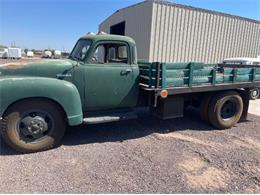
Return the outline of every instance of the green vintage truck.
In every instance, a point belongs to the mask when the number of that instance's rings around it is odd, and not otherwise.
[[[170,63],[137,61],[135,41],[129,37],[123,36],[97,34],[99,35],[86,35],[78,40],[68,59],[60,60],[48,60],[41,62],[27,64],[23,66],[0,66],[0,101],[1,135],[8,145],[21,152],[35,152],[49,149],[59,144],[65,132],[67,126],[75,126],[83,123],[90,124],[115,121],[136,118],[139,108],[149,108],[150,112],[163,119],[182,117],[186,108],[192,106],[199,109],[202,119],[218,129],[225,129],[231,127],[238,122],[246,119],[248,110],[250,90],[260,83],[260,68],[254,67],[238,67],[219,64],[185,63]]]

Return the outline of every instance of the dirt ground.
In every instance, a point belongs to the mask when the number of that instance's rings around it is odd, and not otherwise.
[[[0,160],[0,192],[5,193],[82,193],[260,193],[260,116],[250,114],[247,122],[240,123],[230,129],[222,131],[215,129],[201,121],[196,112],[190,110],[185,118],[162,121],[150,116],[146,116],[137,120],[95,125],[81,126],[68,129],[66,136],[60,147],[44,152],[32,154],[19,155],[2,142]]]
[[[7,65],[23,65],[30,62],[37,62],[47,60],[42,58],[36,57],[33,58],[23,58],[18,60],[10,59],[1,59],[0,57],[0,66]]]

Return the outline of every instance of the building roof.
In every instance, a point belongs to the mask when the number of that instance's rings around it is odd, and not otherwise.
[[[135,4],[129,6],[124,8],[122,8],[118,10],[104,20],[101,24],[103,23],[109,18],[116,13],[124,10],[130,8],[141,5],[147,3],[154,3],[166,5],[171,6],[178,7],[186,9],[189,9],[202,12],[218,15],[234,18],[247,21],[252,22],[259,24],[260,24],[260,21],[240,16],[229,14],[217,11],[200,8],[187,5],[179,4],[163,0],[145,0],[145,1]]]

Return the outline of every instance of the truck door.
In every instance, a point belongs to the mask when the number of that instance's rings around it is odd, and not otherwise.
[[[95,48],[91,56],[91,62],[84,66],[85,86],[85,111],[101,110],[122,108],[133,107],[137,105],[138,89],[139,82],[138,80],[139,70],[137,65],[131,63],[131,55],[130,48],[128,44],[123,42],[100,42]]]

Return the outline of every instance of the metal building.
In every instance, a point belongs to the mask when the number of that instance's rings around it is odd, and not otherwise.
[[[162,1],[154,0],[149,0],[118,10],[99,25],[99,30],[112,34],[126,35],[134,38],[137,44],[138,55],[139,59],[145,59],[151,61],[176,62],[185,62],[190,61],[210,63],[217,63],[226,58],[237,57],[256,57],[260,55],[260,21],[204,9]]]

